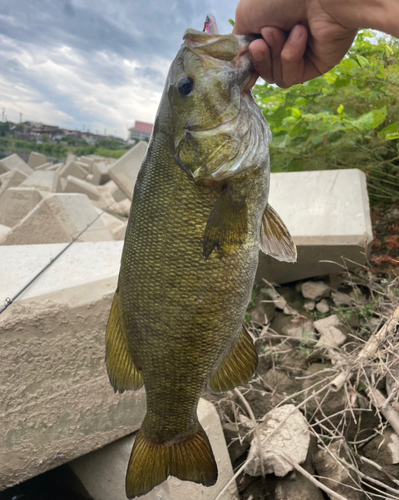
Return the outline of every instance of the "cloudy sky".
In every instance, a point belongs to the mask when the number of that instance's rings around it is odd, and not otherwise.
[[[182,36],[186,28],[202,29],[205,17],[208,12],[216,16],[220,32],[232,32],[228,18],[233,18],[238,0],[6,0],[0,0],[0,111],[5,110],[5,114],[10,121],[18,122],[22,112],[22,121],[31,120],[73,129],[96,131],[126,137],[128,127],[133,125],[135,120],[153,122],[167,71],[182,41]]]

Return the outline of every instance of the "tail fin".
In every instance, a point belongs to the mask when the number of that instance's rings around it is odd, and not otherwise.
[[[188,480],[208,486],[213,486],[217,482],[218,472],[216,463],[207,435],[201,426],[196,434],[181,439],[172,444],[156,444],[153,440],[146,438],[141,429],[138,433],[133,448],[128,467],[126,479],[126,494],[129,499],[145,494],[172,475],[182,480]]]

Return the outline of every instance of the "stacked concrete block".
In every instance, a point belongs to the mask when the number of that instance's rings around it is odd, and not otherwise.
[[[90,183],[72,176],[68,176],[66,179],[66,184],[63,190],[64,192],[75,193],[82,193],[87,195],[90,199],[98,201],[101,197],[101,194],[96,187]]]
[[[358,264],[364,264],[373,238],[365,173],[356,169],[338,170],[282,173],[271,174],[269,203],[275,209],[287,226],[297,246],[298,254],[297,263],[291,264],[278,261],[261,253],[257,275],[257,282],[263,283],[262,278],[281,284],[306,278],[339,272],[344,264],[352,269]]]
[[[93,167],[94,163],[94,161],[93,159],[86,156],[83,156],[79,158],[79,162],[87,165],[89,172],[92,172]]]
[[[103,213],[103,210],[96,208],[96,211],[100,214],[102,214],[101,218],[107,228],[112,236],[114,240],[120,240],[124,239],[126,230],[127,222],[123,221],[117,217],[106,212]]]
[[[0,174],[16,169],[17,169],[28,175],[33,174],[33,169],[24,161],[16,154],[14,154],[0,160]]]
[[[31,152],[29,157],[28,164],[32,169],[35,169],[40,166],[47,163],[47,159],[45,155],[35,152]]]
[[[18,224],[0,241],[0,245],[22,245],[46,243],[68,243],[74,238],[94,220],[98,214],[87,196],[82,194],[60,194],[56,193],[44,199]],[[93,224],[79,237],[79,241],[110,241],[112,237],[101,218]]]
[[[46,170],[54,170],[60,172],[60,171],[65,165],[65,164],[61,162],[62,163],[56,163],[58,164],[51,165],[46,168]]]
[[[75,460],[69,464],[88,492],[94,500],[126,500],[125,487],[125,478],[127,466],[136,435],[134,434],[123,438],[99,450]],[[156,500],[161,499],[170,500],[193,500],[197,499],[208,500],[214,500],[233,476],[232,467],[219,417],[213,405],[204,399],[200,399],[198,407],[198,415],[200,423],[207,433],[218,467],[218,479],[215,485],[211,487],[207,487],[187,481],[183,481],[171,476],[164,482],[145,495],[139,498],[143,500]],[[235,480],[219,499],[224,500],[238,500],[239,496]]]
[[[117,186],[115,182],[111,180],[111,181],[107,182],[103,187],[102,185],[102,189],[107,191],[115,200],[115,201],[119,202],[127,198],[126,194]]]
[[[13,188],[9,188],[0,199],[0,223],[11,228],[18,224],[42,199],[42,196],[37,189],[26,187],[17,187]]]
[[[61,177],[65,178],[70,175],[82,180],[86,179],[87,173],[86,169],[79,165],[74,160],[66,163],[66,165],[61,169],[59,173]]]
[[[16,169],[7,172],[1,175],[0,176],[0,197],[8,188],[15,187],[19,186],[28,176],[24,173]]]
[[[76,159],[76,155],[72,153],[68,153],[67,155],[67,159],[66,163],[70,163],[68,162],[73,161]]]
[[[47,171],[37,170],[25,180],[21,183],[21,187],[33,187],[37,189],[42,191],[53,192],[61,192],[62,190],[59,175],[56,171]]]
[[[115,163],[109,170],[109,174],[111,178],[126,195],[131,200],[133,196],[133,191],[137,176],[139,171],[148,146],[146,142],[142,141],[137,144],[123,156],[118,160]]]

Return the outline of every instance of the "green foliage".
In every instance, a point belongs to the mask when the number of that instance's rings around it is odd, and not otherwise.
[[[263,111],[273,133],[271,148],[272,172],[353,168],[362,169],[367,175],[370,198],[373,203],[388,203],[399,198],[399,48],[398,41],[386,37],[376,40],[374,32],[363,30],[357,37],[347,57],[330,72],[309,82],[286,89],[281,89],[267,83],[255,86],[254,91],[257,102]]]

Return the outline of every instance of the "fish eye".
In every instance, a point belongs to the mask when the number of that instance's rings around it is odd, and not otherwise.
[[[177,86],[179,93],[184,96],[188,95],[193,89],[194,85],[194,81],[192,77],[186,76],[182,78],[178,82]]]

